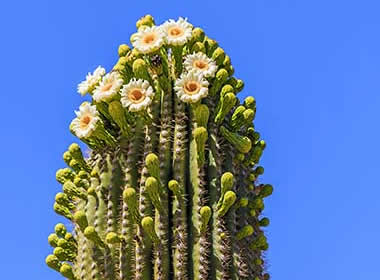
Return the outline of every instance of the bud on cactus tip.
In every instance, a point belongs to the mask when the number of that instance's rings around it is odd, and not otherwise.
[[[149,174],[158,180],[160,175],[160,171],[159,160],[156,154],[151,153],[147,155],[145,161]]]

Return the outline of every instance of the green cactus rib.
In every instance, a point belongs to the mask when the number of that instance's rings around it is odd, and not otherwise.
[[[100,66],[78,86],[78,92],[92,95],[92,101],[82,103],[76,117],[70,124],[70,131],[82,141],[90,150],[85,157],[80,145],[73,143],[62,155],[67,167],[56,171],[56,178],[63,190],[55,195],[54,210],[73,224],[71,232],[60,222],[47,239],[53,249],[46,259],[46,264],[67,279],[76,280],[268,280],[269,275],[264,257],[268,244],[263,228],[269,226],[269,219],[263,216],[265,199],[273,193],[273,186],[258,182],[265,169],[258,164],[266,146],[253,124],[256,113],[256,99],[250,96],[241,102],[237,95],[244,89],[244,82],[233,76],[234,70],[230,58],[215,40],[208,37],[200,27],[194,27],[183,18],[168,21],[157,27],[151,15],[140,18],[136,25],[139,31],[131,36],[132,48],[125,44],[120,45],[118,51],[119,59],[109,74]]]

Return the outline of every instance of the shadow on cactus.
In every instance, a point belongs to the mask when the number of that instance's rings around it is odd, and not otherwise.
[[[260,217],[264,207],[263,199],[272,194],[272,185],[258,183],[258,177],[264,172],[258,162],[266,145],[253,125],[257,105],[253,97],[247,97],[242,104],[236,96],[243,88],[243,81],[235,78],[230,58],[214,40],[206,36],[201,28],[195,28],[184,19],[170,20],[157,27],[149,14],[137,22],[138,31],[130,37],[133,49],[124,44],[119,47],[119,59],[109,74],[100,66],[77,86],[79,93],[92,95],[92,102],[83,102],[70,126],[70,130],[91,149],[89,157],[84,157],[78,144],[72,144],[62,157],[68,167],[57,171],[56,177],[64,190],[56,195],[54,210],[72,222],[73,232],[69,232],[63,224],[58,224],[48,240],[54,251],[46,259],[47,265],[72,280],[102,279],[106,280],[193,279],[246,279],[259,280],[270,279],[265,269],[263,253],[268,247],[262,228],[269,224],[269,219]]]

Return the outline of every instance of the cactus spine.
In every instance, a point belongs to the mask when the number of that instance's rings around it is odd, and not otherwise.
[[[170,279],[187,280],[270,279],[265,269],[264,254],[268,246],[263,230],[269,223],[269,219],[261,216],[264,206],[263,199],[273,193],[272,185],[258,183],[258,177],[263,174],[263,168],[258,164],[266,145],[253,125],[257,104],[253,97],[247,97],[242,104],[237,97],[245,84],[234,76],[230,59],[218,43],[205,35],[202,29],[195,28],[184,19],[170,20],[158,27],[149,14],[137,22],[138,31],[130,37],[134,48],[124,45],[119,46],[119,59],[109,74],[101,67],[88,74],[86,80],[79,84],[78,92],[92,95],[92,102],[83,102],[69,129],[90,148],[90,155],[85,158],[78,144],[72,144],[62,157],[68,167],[58,170],[55,177],[64,189],[55,196],[54,210],[73,224],[73,233],[68,232],[64,224],[57,224],[54,232],[47,238],[54,252],[46,258],[47,265],[69,280],[163,280]]]

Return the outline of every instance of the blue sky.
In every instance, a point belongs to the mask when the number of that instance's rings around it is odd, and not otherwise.
[[[256,126],[268,143],[262,161],[265,168],[264,182],[274,183],[276,193],[267,200],[265,213],[272,219],[268,232],[270,248],[268,253],[269,269],[274,280],[286,279],[299,280],[340,279],[344,280],[379,279],[380,223],[379,183],[380,166],[379,161],[380,51],[380,2],[373,0],[265,1],[261,0],[243,1],[104,1],[92,0],[72,1],[3,1],[0,5],[0,60],[2,136],[0,142],[2,159],[0,163],[0,210],[2,221],[0,228],[0,268],[3,279],[63,279],[44,265],[44,257],[51,252],[46,239],[56,222],[64,221],[51,210],[55,194],[61,188],[55,181],[55,170],[63,166],[61,155],[74,139],[67,128],[75,110],[82,100],[76,92],[76,86],[86,73],[100,64],[109,70],[117,57],[117,46],[128,41],[137,19],[148,12],[160,23],[169,18],[186,17],[195,25],[203,27],[209,36],[216,39],[231,57],[237,76],[246,81],[245,90],[238,96],[254,95],[258,103]]]

